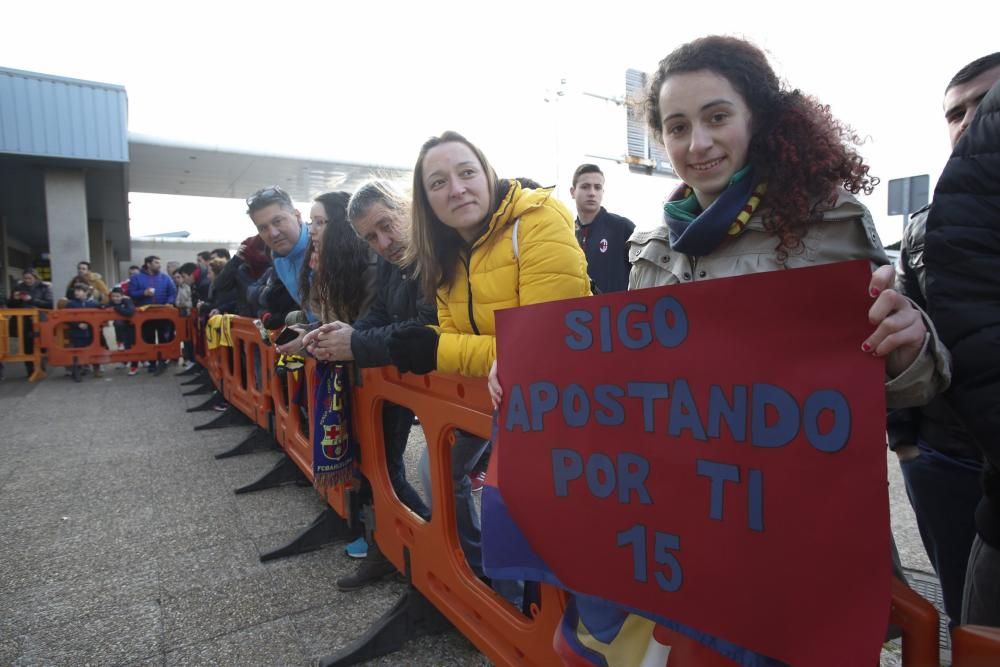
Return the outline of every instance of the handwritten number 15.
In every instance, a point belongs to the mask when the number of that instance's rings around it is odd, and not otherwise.
[[[665,566],[669,572],[669,576],[662,571],[656,571],[654,575],[658,586],[666,592],[675,592],[680,588],[683,582],[682,568],[676,557],[671,551],[676,551],[680,549],[680,540],[678,536],[668,533],[654,532],[653,559],[659,565]],[[632,545],[633,557],[634,578],[639,582],[646,583],[648,579],[647,570],[647,541],[646,528],[641,523],[617,534],[617,547]]]

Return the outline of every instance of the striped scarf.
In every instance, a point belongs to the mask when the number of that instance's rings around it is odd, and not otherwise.
[[[684,183],[675,191],[664,205],[664,216],[668,229],[672,248],[687,255],[698,256],[709,255],[725,241],[741,234],[758,207],[767,187],[766,182],[755,183],[749,166],[736,174],[724,192],[706,209],[702,211],[693,190]]]

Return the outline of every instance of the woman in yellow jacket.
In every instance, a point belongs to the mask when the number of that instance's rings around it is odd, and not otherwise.
[[[547,189],[526,189],[517,181],[500,180],[482,152],[460,134],[449,131],[424,143],[414,169],[412,238],[408,253],[426,294],[437,293],[439,328],[413,327],[395,332],[388,344],[393,363],[403,372],[425,373],[433,370],[473,377],[486,377],[497,361],[494,310],[581,296],[590,295],[586,259],[575,238],[573,216]],[[470,565],[477,574],[482,574],[479,516],[472,501],[469,475],[487,446],[487,440],[459,431],[452,452],[452,470],[459,538]],[[429,492],[430,484],[425,475],[424,486]]]

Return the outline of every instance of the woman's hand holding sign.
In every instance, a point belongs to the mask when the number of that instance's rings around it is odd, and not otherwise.
[[[916,309],[908,299],[893,289],[895,274],[892,266],[882,266],[873,273],[869,287],[869,293],[875,300],[868,314],[870,322],[876,326],[876,331],[862,343],[862,350],[872,353],[875,357],[885,357],[887,371],[890,377],[896,377],[912,364],[922,349],[927,332],[921,313]]]

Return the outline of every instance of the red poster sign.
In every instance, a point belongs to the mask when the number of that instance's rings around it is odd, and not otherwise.
[[[505,393],[499,426],[498,484],[510,514],[533,548],[565,586],[675,621],[793,665],[832,666],[876,664],[887,624],[890,594],[890,555],[884,425],[884,364],[860,349],[873,328],[867,320],[869,265],[861,261],[558,302],[504,311],[497,316],[500,374]]]

